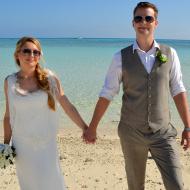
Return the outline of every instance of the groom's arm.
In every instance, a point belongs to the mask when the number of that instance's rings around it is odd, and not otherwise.
[[[188,150],[186,149],[190,148],[190,117],[188,103],[187,98],[187,94],[184,92],[183,92],[173,97],[174,101],[180,116],[183,122],[185,127],[182,133],[181,145],[183,145],[184,150]]]
[[[110,103],[110,100],[106,99],[107,98],[100,97],[98,101],[97,102],[93,115],[93,116],[88,129],[85,131],[84,136],[85,141],[91,143],[89,142],[94,143],[96,139],[96,132],[98,125],[100,121],[107,109]]]
[[[172,59],[171,57],[172,63],[171,61],[170,80],[170,91],[173,98],[179,114],[182,120],[185,127],[182,133],[182,136],[181,145],[183,145],[184,150],[188,150],[186,149],[190,148],[190,116],[188,104],[186,89],[185,88],[182,79],[182,75],[180,62],[176,51],[172,48],[171,47],[171,51]]]
[[[122,80],[122,71],[121,56],[121,52],[117,52],[114,56],[112,60],[112,63],[109,68],[107,73],[102,91],[100,92],[99,99],[97,102],[93,115],[93,116],[88,129],[85,132],[83,137],[86,142],[90,142],[94,143],[96,139],[96,132],[98,125],[100,121],[107,109],[110,103],[113,99],[115,95],[119,93],[120,88],[120,84]]]

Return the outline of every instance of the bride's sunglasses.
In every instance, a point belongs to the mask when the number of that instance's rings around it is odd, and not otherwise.
[[[134,19],[135,24],[136,23],[140,23],[144,21],[144,19],[147,23],[151,23],[156,19],[152,16],[144,16],[146,17],[139,16],[135,16]]]
[[[33,50],[26,48],[24,49],[21,50],[21,51],[23,55],[29,56],[33,55],[35,57],[39,57],[41,54],[41,52],[37,50]]]

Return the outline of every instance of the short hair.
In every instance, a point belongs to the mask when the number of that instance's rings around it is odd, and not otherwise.
[[[153,9],[155,13],[155,17],[157,18],[158,12],[158,8],[156,7],[157,6],[149,2],[139,2],[134,9],[133,14],[134,17],[135,15],[135,14],[137,10],[137,9],[144,8],[152,8]]]

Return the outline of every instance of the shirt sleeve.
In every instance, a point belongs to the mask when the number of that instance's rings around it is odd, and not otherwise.
[[[121,81],[122,81],[122,71],[121,56],[121,52],[117,52],[113,57],[112,62],[108,70],[104,83],[104,85],[99,95],[99,97],[103,97],[111,101],[112,99],[113,101],[114,96],[119,93]]]
[[[171,63],[170,80],[170,90],[172,97],[173,97],[182,92],[185,92],[186,90],[183,83],[182,79],[182,75],[180,63],[178,56],[176,52],[172,47],[171,49],[171,55],[172,53]]]

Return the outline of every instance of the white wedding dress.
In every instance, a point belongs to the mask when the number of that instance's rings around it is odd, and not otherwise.
[[[47,93],[41,90],[38,90],[34,92],[25,94],[20,93],[16,81],[16,74],[13,74],[7,77],[8,83],[8,98],[9,104],[10,120],[12,131],[12,142],[16,150],[16,170],[21,190],[66,190],[65,186],[63,176],[61,172],[57,148],[56,137],[58,126],[58,120],[59,120],[57,111],[50,110],[47,104]]]

